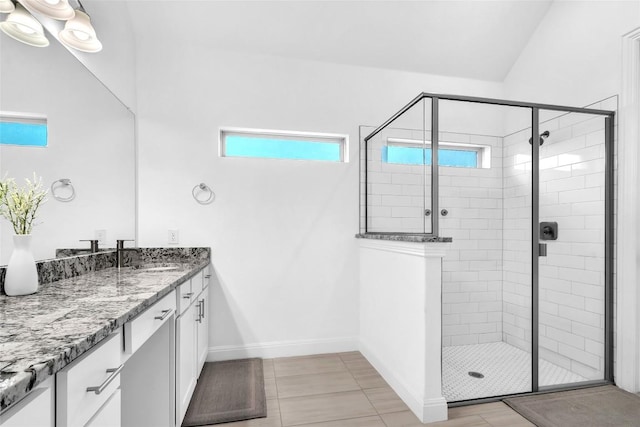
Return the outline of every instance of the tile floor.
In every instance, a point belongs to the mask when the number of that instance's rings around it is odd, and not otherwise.
[[[224,424],[224,427],[281,427],[299,425],[310,427],[401,427],[424,426],[420,422],[363,356],[358,352],[343,353],[263,360],[268,413],[267,418]],[[449,409],[449,421],[430,424],[426,426],[451,427],[519,427],[534,426],[502,402]]]
[[[531,391],[531,354],[503,342],[482,344],[444,347],[442,356],[443,360],[443,396],[450,402]],[[588,380],[583,377],[545,360],[541,359],[539,365],[539,377],[540,385],[569,384]],[[480,379],[469,376],[468,371],[475,371],[483,374],[484,378]]]

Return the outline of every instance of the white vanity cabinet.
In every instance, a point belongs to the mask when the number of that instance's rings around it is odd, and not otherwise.
[[[116,427],[121,425],[121,413],[122,409],[121,394],[121,390],[118,388],[102,407],[99,412],[95,414],[93,418],[87,423],[85,427]]]
[[[176,401],[177,414],[179,422],[175,425],[180,425],[186,413],[187,408],[194,391],[197,379],[196,370],[196,355],[197,335],[196,323],[197,309],[195,304],[191,304],[180,316],[177,321],[176,328],[177,333],[176,348],[176,367],[177,403]]]
[[[208,296],[209,272],[209,266],[193,277],[190,281],[186,282],[178,287],[178,304],[184,310],[179,314],[176,325],[176,425],[181,425],[187,410],[197,382],[198,377],[205,362],[208,350],[208,340],[209,302]]]
[[[0,427],[175,427],[181,425],[207,356],[209,323],[209,266],[150,306],[75,360],[38,386],[21,400],[0,414]]]
[[[49,378],[39,385],[20,401],[15,404],[0,415],[0,427],[55,427],[55,410],[54,406],[55,398],[54,394],[55,390],[53,378]]]
[[[121,382],[122,398],[122,427],[174,427],[175,414],[174,410],[175,394],[175,315],[177,311],[176,292],[172,291],[146,310],[124,325],[124,353],[126,360]]]
[[[56,427],[81,427],[109,423],[113,426],[120,426],[120,399],[119,395],[120,381],[120,373],[123,369],[122,358],[122,336],[120,330],[105,339],[92,349],[57,373],[56,378]]]
[[[209,266],[203,272],[202,281],[203,290],[198,300],[199,308],[201,316],[197,326],[197,352],[198,356],[197,369],[198,377],[202,370],[208,354],[209,320],[209,283],[210,279]]]

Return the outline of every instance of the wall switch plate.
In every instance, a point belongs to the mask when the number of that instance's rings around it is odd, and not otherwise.
[[[104,246],[106,243],[106,230],[102,229],[98,230],[95,230],[94,237],[98,242],[100,246]]]
[[[179,242],[179,231],[176,229],[169,229],[168,232],[168,244],[178,244]]]

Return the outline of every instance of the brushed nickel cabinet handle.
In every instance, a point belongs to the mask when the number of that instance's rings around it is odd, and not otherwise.
[[[106,372],[112,374],[99,386],[89,387],[85,390],[88,392],[93,392],[97,395],[101,394],[106,388],[120,373],[124,367],[124,364],[122,364],[117,368],[111,368],[106,370]]]
[[[158,320],[162,320],[161,321],[165,319],[171,314],[173,310],[171,309],[165,309],[167,310],[162,310],[162,315],[154,317],[154,319]]]
[[[191,298],[194,294],[194,292],[191,292],[183,294],[183,299],[191,299]]]
[[[196,320],[197,322],[201,323],[202,319],[201,314],[201,306],[200,302],[196,303],[196,304],[198,311],[198,316]]]

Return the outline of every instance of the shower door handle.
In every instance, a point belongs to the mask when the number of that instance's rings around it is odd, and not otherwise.
[[[547,255],[547,244],[541,243],[539,243],[539,256],[542,257],[546,257]]]

